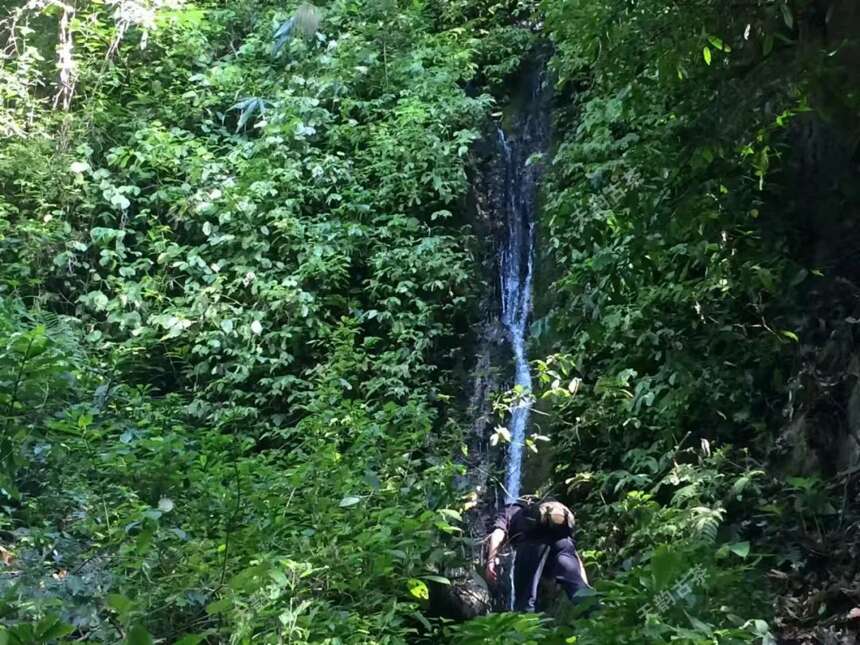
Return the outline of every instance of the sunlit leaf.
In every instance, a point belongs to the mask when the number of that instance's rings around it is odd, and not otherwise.
[[[785,337],[795,342],[799,342],[799,338],[795,332],[788,330],[780,330],[780,334]]]
[[[711,44],[713,46],[718,50],[722,51],[725,49],[725,45],[723,41],[718,37],[713,35],[709,35],[708,40]]]
[[[429,600],[429,590],[425,582],[421,580],[412,578],[407,581],[407,588],[412,596],[420,600]]]

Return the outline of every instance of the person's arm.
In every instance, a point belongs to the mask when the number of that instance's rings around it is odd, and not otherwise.
[[[493,525],[493,529],[487,538],[487,551],[486,578],[490,584],[495,584],[497,579],[497,558],[498,552],[508,536],[508,534],[514,515],[519,511],[519,506],[515,504],[508,504],[497,516]]]
[[[506,531],[501,528],[495,528],[489,536],[488,541],[486,573],[487,580],[492,584],[495,584],[497,579],[497,554],[506,537]]]

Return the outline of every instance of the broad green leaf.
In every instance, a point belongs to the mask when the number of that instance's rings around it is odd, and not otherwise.
[[[213,615],[221,613],[227,610],[233,606],[233,600],[229,597],[223,598],[208,604],[206,608],[207,613]]]
[[[126,645],[153,645],[153,638],[145,628],[139,625],[137,625],[130,630],[125,642]]]
[[[49,615],[42,619],[36,626],[36,631],[37,637],[40,641],[45,642],[52,641],[72,633],[75,631],[75,626],[64,622],[57,616],[53,615]]]
[[[791,8],[787,2],[784,0],[780,6],[784,22],[786,26],[790,29],[794,29],[794,19]]]
[[[255,587],[260,576],[266,572],[266,568],[261,565],[255,565],[241,571],[232,577],[228,583],[228,586],[235,591],[242,591]]]
[[[205,640],[205,636],[197,635],[184,635],[178,640],[173,645],[197,645]]]
[[[729,550],[737,555],[742,558],[746,558],[749,554],[750,550],[750,543],[746,541],[730,544],[729,546]]]
[[[451,586],[451,581],[447,578],[442,576],[434,575],[424,575],[421,577],[425,580],[427,580],[441,584]]]
[[[681,556],[678,552],[667,546],[663,545],[656,549],[651,558],[651,569],[657,589],[665,588],[677,573]]]
[[[105,604],[116,612],[121,616],[125,616],[133,606],[133,602],[123,595],[114,593],[115,594],[108,594],[105,599]]]
[[[91,306],[99,311],[106,309],[109,302],[109,298],[105,294],[100,291],[92,291],[86,296]]]
[[[421,580],[412,578],[407,581],[407,586],[410,594],[414,597],[421,600],[429,600],[429,590],[425,582]]]

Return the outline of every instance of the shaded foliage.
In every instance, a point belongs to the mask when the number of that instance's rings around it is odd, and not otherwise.
[[[770,582],[814,566],[815,556],[802,556],[797,533],[816,538],[801,516],[816,507],[814,525],[835,527],[830,487],[807,482],[821,496],[815,504],[780,471],[770,454],[791,403],[804,294],[835,278],[821,273],[796,239],[808,211],[788,198],[795,177],[790,162],[800,124],[826,111],[816,87],[825,70],[844,81],[849,68],[829,51],[803,42],[813,16],[804,3],[753,2],[728,12],[724,3],[700,3],[694,8],[657,2],[578,2],[546,3],[547,25],[557,51],[553,63],[561,88],[576,98],[560,115],[553,177],[546,190],[543,235],[547,297],[534,328],[546,358],[539,363],[546,396],[556,402],[549,425],[555,445],[556,479],[580,513],[587,562],[593,563],[606,606],[599,619],[578,625],[576,643],[773,642],[774,626],[793,619],[772,614]],[[675,587],[689,570],[702,570],[700,585]],[[848,597],[821,611],[847,612]]]

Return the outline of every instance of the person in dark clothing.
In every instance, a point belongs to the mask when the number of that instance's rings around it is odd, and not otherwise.
[[[581,558],[577,552],[573,536],[574,528],[574,518],[571,510],[559,502],[550,501],[541,503],[515,503],[507,505],[495,520],[493,531],[489,534],[486,573],[488,581],[494,585],[497,580],[497,553],[506,541],[515,548],[513,580],[514,584],[514,611],[535,612],[539,584],[542,577],[551,577],[562,587],[571,601],[577,604],[583,596],[576,593],[591,588]]]

